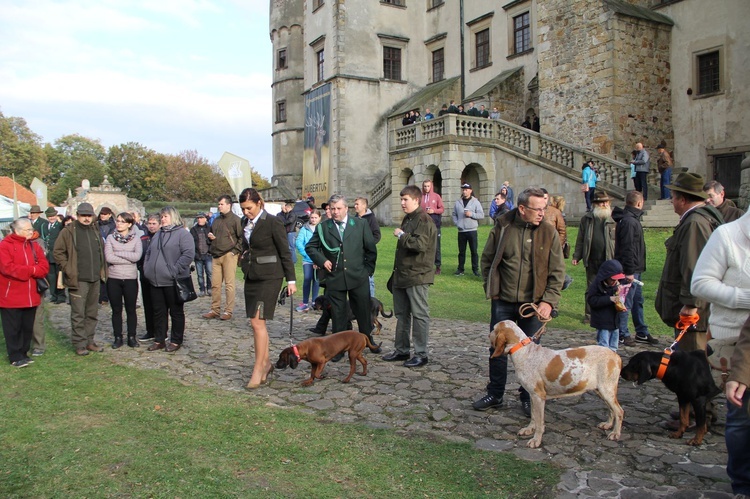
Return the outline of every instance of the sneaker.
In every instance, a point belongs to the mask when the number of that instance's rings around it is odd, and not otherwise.
[[[623,345],[628,347],[632,347],[636,346],[636,341],[631,337],[633,336],[630,336],[623,338],[623,342],[622,340]]]
[[[465,272],[458,270],[453,274],[456,276],[463,276]]]
[[[198,297],[202,297],[206,295],[205,291],[204,290],[200,290],[202,291],[199,291],[197,295]]]
[[[501,398],[499,399],[492,395],[489,394],[476,401],[472,403],[472,409],[479,411],[484,411],[491,408],[496,407],[501,407],[503,403],[503,399]]]
[[[44,354],[44,350],[37,348],[32,350],[32,356],[41,356]]]
[[[650,334],[645,336],[644,336],[637,334],[636,335],[635,341],[640,342],[647,343],[653,345],[655,345],[659,343],[659,341],[651,336]]]
[[[566,274],[562,288],[562,290],[565,290],[570,287],[574,280],[570,275]]]
[[[209,297],[210,296],[212,295],[212,291],[211,289],[207,289],[206,293]]]
[[[302,303],[297,307],[294,309],[298,312],[305,312],[309,310],[309,305],[305,303]]]
[[[473,271],[473,275],[477,277],[481,277],[481,273],[480,275],[479,271]]]
[[[20,359],[20,360],[12,362],[11,364],[13,367],[20,368],[26,367],[31,364],[30,363],[27,359]]]

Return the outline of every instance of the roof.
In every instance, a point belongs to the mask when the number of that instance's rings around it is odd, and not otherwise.
[[[17,195],[16,199],[21,202],[31,204],[37,204],[37,199],[35,194],[30,190],[15,182],[16,186]],[[0,195],[4,196],[12,200],[14,196],[13,192],[14,190],[13,186],[14,182],[11,177],[4,176],[0,176]]]
[[[477,100],[481,97],[486,96],[492,90],[509,78],[523,69],[520,65],[519,67],[504,71],[497,76],[490,80],[470,95],[466,97],[465,101]]]
[[[653,22],[663,24],[670,26],[674,26],[674,21],[667,16],[656,12],[648,8],[631,4],[623,0],[605,0],[605,4],[616,13],[642,19]]]
[[[430,85],[402,101],[395,106],[394,110],[389,113],[387,117],[392,118],[401,115],[413,109],[422,108],[424,103],[431,101],[433,98],[452,86],[460,80],[460,76],[456,76]]]

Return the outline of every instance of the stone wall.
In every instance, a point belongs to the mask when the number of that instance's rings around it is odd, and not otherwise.
[[[539,52],[539,113],[541,120],[541,132],[622,161],[628,158],[635,142],[642,141],[651,149],[662,139],[672,141],[669,67],[669,27],[653,22],[613,13],[602,0],[547,0],[538,2],[538,17],[540,37]]]
[[[498,107],[501,118],[516,123],[521,123],[524,119],[526,110],[530,107],[534,107],[526,91],[524,71],[521,70],[504,81],[489,93],[490,111],[494,107]]]

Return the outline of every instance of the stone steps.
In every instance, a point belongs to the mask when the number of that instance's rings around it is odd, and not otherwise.
[[[642,218],[642,223],[643,227],[652,228],[674,228],[679,221],[679,217],[674,211],[670,200],[653,200],[649,199],[644,206],[644,214]]]

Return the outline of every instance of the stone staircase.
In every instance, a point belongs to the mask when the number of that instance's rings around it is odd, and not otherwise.
[[[679,217],[674,211],[670,200],[649,199],[644,206],[644,214],[642,218],[642,225],[646,228],[674,228],[679,221]]]

